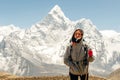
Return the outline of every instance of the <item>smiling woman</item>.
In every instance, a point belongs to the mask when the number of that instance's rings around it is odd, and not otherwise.
[[[69,68],[69,70],[70,80],[78,80],[78,77],[80,77],[80,80],[88,80],[89,72],[88,73],[89,69],[88,71],[89,66],[89,62],[93,62],[94,59],[93,58],[92,59],[93,55],[90,56],[88,52],[89,52],[90,49],[92,53],[92,50],[88,47],[89,46],[85,44],[83,39],[83,35],[84,33],[82,29],[76,29],[73,34],[70,42],[72,43],[68,46],[67,47],[64,57],[64,62]],[[91,58],[91,61],[88,60]]]

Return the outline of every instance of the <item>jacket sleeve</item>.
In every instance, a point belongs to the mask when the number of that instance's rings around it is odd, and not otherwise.
[[[69,58],[70,58],[70,46],[68,46],[64,55],[64,64],[65,64],[70,67],[73,66],[72,60],[71,62]]]

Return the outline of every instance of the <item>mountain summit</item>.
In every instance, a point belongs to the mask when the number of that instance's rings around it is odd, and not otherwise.
[[[51,10],[49,13],[50,14],[58,14],[64,16],[64,14],[60,7],[57,5],[55,5]]]
[[[70,21],[64,14],[60,7],[57,5],[55,5],[48,14],[52,16],[53,18],[62,23],[67,21],[68,23]]]

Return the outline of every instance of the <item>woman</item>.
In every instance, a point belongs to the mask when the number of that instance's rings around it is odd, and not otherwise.
[[[84,33],[82,29],[77,29],[73,34],[72,38],[70,42],[71,42],[71,45],[67,47],[66,52],[64,56],[64,62],[68,67],[69,65],[69,71],[70,79],[73,80],[78,80],[78,78],[79,76],[81,80],[88,80],[88,67],[89,63],[88,60],[89,62],[89,57],[93,57],[91,49],[90,48],[90,52],[88,46],[83,43],[83,35]],[[93,59],[93,58],[90,59],[92,63]],[[91,53],[88,53],[89,52]]]

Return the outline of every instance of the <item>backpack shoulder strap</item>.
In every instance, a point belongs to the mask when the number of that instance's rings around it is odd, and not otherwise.
[[[72,61],[71,53],[72,51],[72,45],[70,45],[70,53],[69,60]]]
[[[83,62],[86,66],[87,65],[89,64],[88,57],[88,47],[85,43],[84,45],[84,48],[85,54]]]
[[[88,52],[88,45],[84,44],[84,49],[86,56]]]
[[[72,49],[72,45],[70,45],[70,54],[71,56]]]

